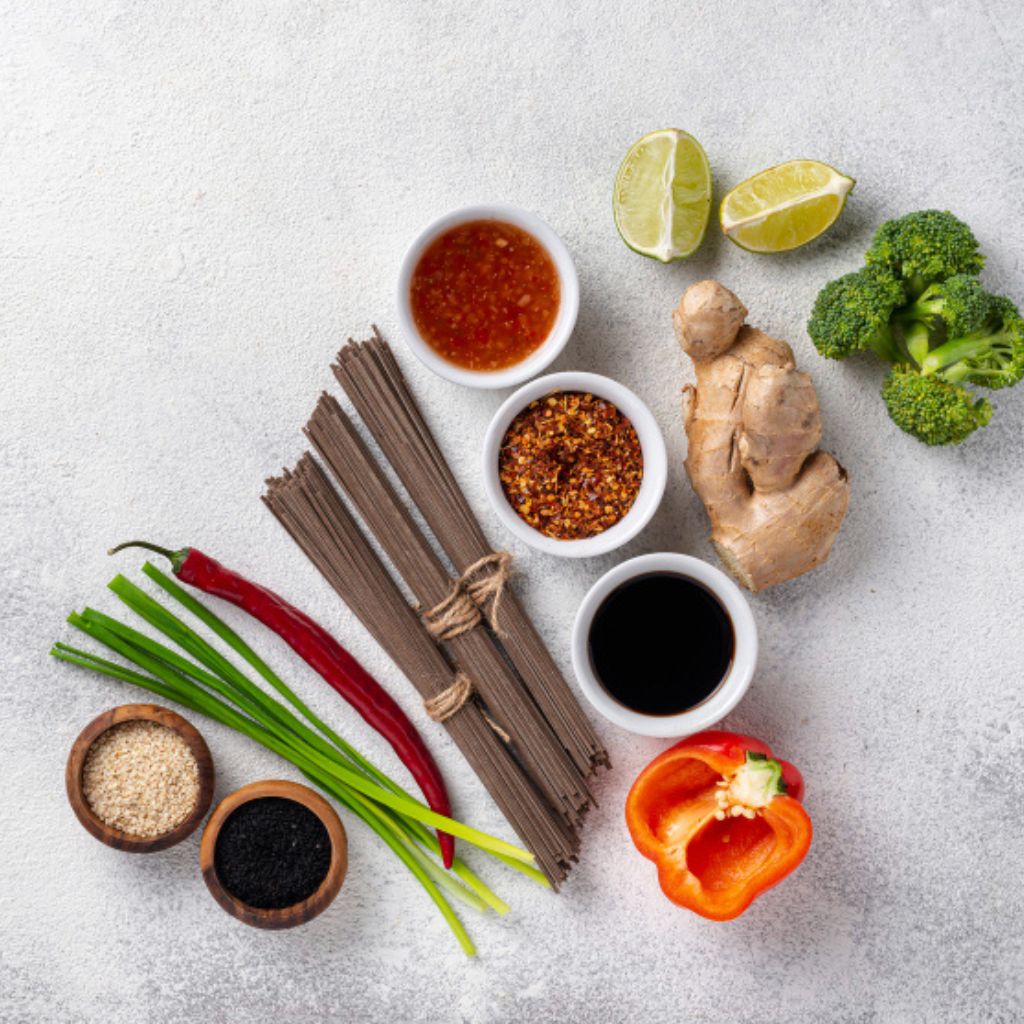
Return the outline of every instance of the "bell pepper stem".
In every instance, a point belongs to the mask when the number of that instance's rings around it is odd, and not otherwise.
[[[731,778],[727,791],[729,799],[737,804],[752,808],[761,808],[766,806],[778,795],[784,795],[786,790],[785,784],[782,778],[782,768],[778,761],[758,752],[747,751],[745,761]]]

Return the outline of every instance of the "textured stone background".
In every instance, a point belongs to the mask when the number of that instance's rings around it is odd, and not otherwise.
[[[0,1018],[6,1021],[399,1021],[1008,1022],[1022,1019],[1023,584],[1020,573],[1024,394],[997,395],[995,422],[958,451],[928,451],[892,428],[878,399],[876,364],[827,365],[814,354],[802,327],[817,288],[857,262],[879,220],[917,207],[947,205],[967,218],[985,243],[990,286],[1023,296],[1022,20],[1016,2],[826,4],[631,2],[598,4],[210,2],[0,0],[0,271],[3,739],[0,743]],[[640,392],[661,419],[675,469],[659,518],[627,551],[578,565],[516,549],[525,597],[564,666],[572,614],[584,590],[619,557],[664,548],[710,557],[703,513],[684,480],[676,394],[690,373],[673,340],[668,312],[687,283],[714,274],[741,294],[759,325],[791,341],[820,388],[827,439],[853,477],[853,505],[828,568],[752,600],[764,651],[753,690],[728,725],[760,734],[804,768],[817,838],[802,870],[732,925],[711,925],[669,905],[626,837],[620,807],[633,776],[665,744],[602,728],[617,767],[603,780],[580,867],[558,898],[485,864],[484,871],[515,907],[508,919],[469,919],[481,956],[467,962],[423,893],[369,831],[350,820],[351,876],[333,909],[290,934],[262,934],[229,920],[208,897],[197,872],[197,838],[159,856],[131,859],[96,844],[76,824],[63,798],[62,765],[71,739],[91,716],[136,694],[51,662],[45,654],[73,606],[113,607],[103,583],[141,560],[103,555],[109,544],[133,535],[202,547],[293,598],[333,629],[427,727],[410,690],[258,502],[262,479],[301,451],[300,430],[340,342],[376,321],[394,337],[393,281],[403,247],[423,221],[480,198],[513,201],[535,209],[565,238],[579,265],[583,301],[577,334],[557,365],[607,372]],[[859,179],[846,215],[827,237],[801,253],[768,259],[734,250],[713,228],[695,260],[666,268],[635,257],[617,239],[609,209],[612,174],[635,137],[665,124],[689,128],[708,149],[718,194],[756,170],[796,155],[824,158]],[[476,448],[500,395],[466,391],[429,376],[393,339],[463,484],[499,543],[476,476]],[[388,753],[278,642],[253,634],[310,701],[385,764]],[[207,725],[222,794],[252,779],[289,773],[246,741]],[[445,736],[429,731],[463,817],[502,833],[504,824]]]

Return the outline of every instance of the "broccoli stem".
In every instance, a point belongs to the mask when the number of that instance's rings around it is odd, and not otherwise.
[[[907,294],[909,298],[916,300],[922,296],[933,282],[927,278],[920,275],[915,275],[904,278],[904,282]]]
[[[951,366],[936,376],[951,383],[958,384],[966,381],[970,383],[990,388],[998,388],[1014,382],[1011,375],[1007,370],[995,368],[989,369],[979,368],[966,361],[962,361]]]
[[[965,361],[960,361],[952,365],[941,371],[938,375],[944,380],[950,383],[955,384],[963,383],[969,376],[973,377],[970,364]],[[928,374],[928,376],[935,376],[935,374]]]
[[[916,319],[903,330],[903,339],[908,355],[918,366],[922,366],[929,354],[930,346],[930,337],[927,325]]]
[[[914,321],[922,321],[926,323],[933,317],[941,314],[944,303],[941,297],[936,292],[935,286],[931,285],[916,300],[896,311],[893,318],[902,324]]]
[[[998,350],[1002,347],[1005,336],[1004,332],[990,333],[980,331],[949,340],[931,351],[921,363],[922,373],[927,376],[949,368],[957,369],[954,365],[972,359],[989,351]],[[950,379],[951,370],[947,370],[943,375]]]
[[[877,356],[889,364],[895,364],[903,361],[903,355],[894,337],[890,327],[886,325],[874,334],[867,347],[874,351]]]

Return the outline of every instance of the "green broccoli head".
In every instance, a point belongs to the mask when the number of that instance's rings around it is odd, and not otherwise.
[[[910,298],[918,297],[931,283],[959,274],[979,274],[985,259],[978,250],[978,243],[970,228],[948,211],[925,210],[911,213],[883,224],[877,231],[866,256],[868,265],[886,268],[905,282]]]
[[[923,376],[912,366],[900,365],[892,368],[884,381],[881,393],[891,418],[901,429],[929,445],[961,444],[974,430],[987,424],[992,416],[991,405],[984,399],[975,400],[965,387],[934,376],[930,377]]]
[[[809,335],[820,353],[827,358],[843,359],[857,351],[871,349],[889,363],[899,358],[893,340],[889,321],[894,309],[907,300],[903,284],[884,269],[865,267],[858,271],[847,274],[825,285],[817,296],[807,327]]]
[[[977,277],[966,274],[957,274],[947,279],[930,285],[916,301],[898,311],[897,316],[901,321],[920,320],[933,330],[944,327],[944,332],[947,337],[961,336],[983,327],[991,320],[995,311],[994,297],[987,292]]]
[[[921,362],[921,373],[927,376],[936,375],[951,383],[970,383],[993,389],[1015,386],[1024,376],[1024,319],[1012,301],[1004,297],[989,297],[989,316],[966,333],[956,336],[950,327],[947,340],[929,353]]]

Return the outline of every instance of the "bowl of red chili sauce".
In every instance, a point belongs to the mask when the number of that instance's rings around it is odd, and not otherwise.
[[[398,284],[397,305],[401,331],[418,358],[443,378],[468,386],[494,389],[516,385],[543,371],[565,347],[575,325],[579,300],[576,270],[565,245],[545,222],[528,211],[504,203],[461,208],[431,223],[416,238],[403,258]]]

